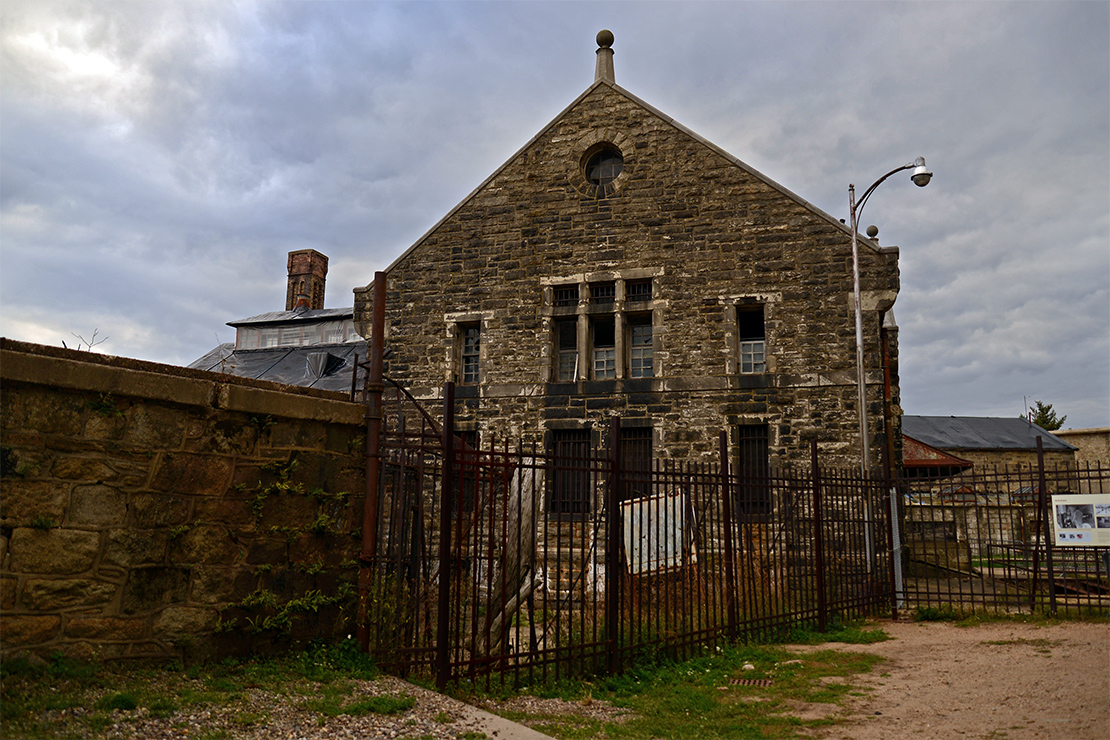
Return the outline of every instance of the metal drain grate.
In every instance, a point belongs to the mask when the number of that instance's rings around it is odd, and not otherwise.
[[[773,681],[772,679],[734,679],[730,679],[730,685],[747,686],[768,687],[772,685]]]

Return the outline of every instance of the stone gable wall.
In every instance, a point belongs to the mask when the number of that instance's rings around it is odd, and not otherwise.
[[[601,84],[567,112],[420,241],[388,271],[386,374],[409,385],[418,399],[436,399],[445,380],[453,379],[451,317],[482,322],[481,388],[460,389],[460,418],[484,432],[509,430],[540,438],[545,429],[576,424],[603,430],[611,413],[652,422],[658,456],[685,459],[715,456],[719,431],[744,423],[768,423],[774,460],[805,463],[810,438],[818,438],[824,459],[847,466],[858,466],[859,452],[850,237],[846,231],[617,90]],[[551,317],[544,311],[544,287],[554,280],[640,271],[654,274],[655,379],[550,384],[553,349]],[[899,290],[897,249],[878,250],[861,240],[869,408],[876,435],[884,428],[883,381],[880,322]],[[735,305],[745,297],[765,303],[768,373],[743,376],[736,373]],[[622,149],[625,169],[616,192],[600,199],[581,187],[579,161],[590,146],[604,140]],[[371,312],[370,288],[355,290],[355,316],[365,335]],[[892,409],[898,414],[898,378],[892,367]],[[897,333],[891,331],[891,357],[897,358]]]
[[[23,651],[45,656],[57,650],[80,657],[190,659],[280,647],[312,637],[330,637],[353,631],[353,610],[364,484],[363,407],[334,394],[191,370],[2,340],[0,361],[3,468],[0,514],[0,649],[4,658]]]

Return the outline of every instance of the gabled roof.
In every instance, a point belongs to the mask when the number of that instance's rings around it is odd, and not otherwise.
[[[902,416],[902,427],[903,435],[940,450],[1036,450],[1036,438],[1041,437],[1044,451],[1073,451],[1079,448],[1067,443],[1022,417],[1004,418],[988,417],[920,416]]]
[[[365,343],[323,344],[303,346],[245,350],[235,350],[233,342],[221,344],[187,367],[251,378],[345,393],[350,392],[356,357],[360,352],[365,356]]]
[[[311,323],[347,319],[351,319],[353,315],[353,307],[345,308],[315,309],[305,309],[285,311],[274,311],[226,323],[230,326],[235,327],[260,324],[300,323]]]
[[[613,82],[599,78],[512,155],[388,266],[387,272],[403,261],[427,239],[519,157],[532,146],[570,112],[599,87],[606,86],[640,106],[681,132],[702,144],[744,171],[843,231],[848,235],[852,233],[846,224],[815,206],[708,140],[679,123],[672,118]],[[897,247],[881,247],[860,233],[859,244],[878,252],[897,252]],[[362,288],[356,288],[355,293],[363,293],[372,289],[372,283]]]

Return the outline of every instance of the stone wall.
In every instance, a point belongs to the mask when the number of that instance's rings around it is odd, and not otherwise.
[[[174,367],[15,342],[0,339],[3,469],[0,514],[0,648],[4,657],[21,651],[42,655],[58,651],[82,657],[191,659],[279,647],[309,639],[352,633],[364,480],[364,408],[335,394]]]
[[[806,463],[809,440],[818,439],[823,459],[852,468],[860,463],[850,233],[844,226],[620,90],[601,84],[591,89],[388,269],[386,372],[435,407],[444,380],[458,379],[458,324],[481,325],[480,383],[458,388],[460,428],[541,438],[552,429],[592,429],[598,446],[611,413],[653,428],[653,453],[668,459],[704,459],[716,456],[720,430],[766,423],[772,461]],[[562,284],[616,281],[615,304],[601,311],[652,322],[654,378],[591,380],[583,361],[578,382],[552,382],[556,355],[555,322],[569,315],[578,321],[580,345],[588,340],[594,309],[581,294],[579,307],[552,306],[552,290]],[[899,289],[897,250],[860,240],[868,392],[874,459],[878,463],[884,419],[884,378],[880,326]],[[756,303],[764,308],[767,372],[743,375],[738,369],[737,313]],[[624,172],[602,198],[582,184],[582,158],[602,141],[621,149]],[[652,300],[633,305],[623,299],[622,285],[645,279],[653,282]],[[372,288],[355,290],[355,317],[365,336],[369,324]],[[899,415],[898,378],[893,365],[890,369],[891,414]],[[890,330],[890,358],[897,358],[897,331]]]

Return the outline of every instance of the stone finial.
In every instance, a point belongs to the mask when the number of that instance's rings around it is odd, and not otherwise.
[[[602,80],[615,84],[615,77],[612,45],[615,38],[610,30],[601,30],[597,35],[596,40],[598,45],[595,78],[595,82]]]

